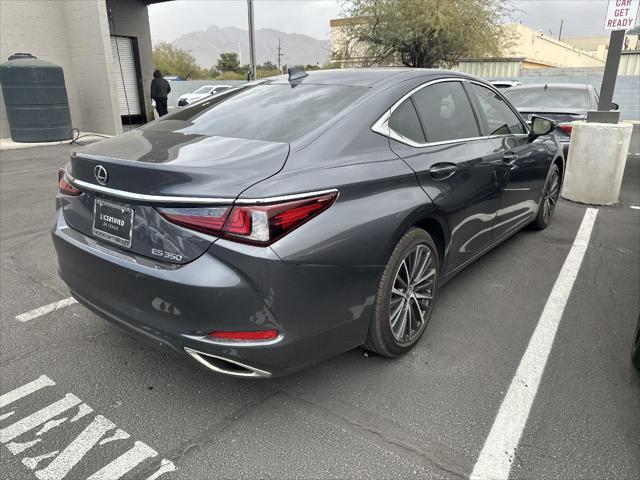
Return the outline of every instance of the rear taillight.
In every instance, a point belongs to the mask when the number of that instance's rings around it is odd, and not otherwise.
[[[205,233],[216,235],[221,233],[231,207],[203,207],[201,208],[162,208],[158,209],[162,216],[173,223]]]
[[[572,135],[571,134],[573,128],[573,124],[569,123],[564,123],[558,125],[561,130],[568,135]]]
[[[62,194],[72,196],[79,196],[82,192],[71,184],[66,175],[65,167],[58,170],[58,180],[59,192]]]
[[[178,208],[158,208],[159,213],[168,220],[179,225],[209,234],[240,242],[264,246],[269,245],[325,210],[333,203],[337,196],[337,192],[330,193],[303,199],[265,205],[244,205],[232,207]]]
[[[206,336],[214,340],[237,341],[260,341],[276,339],[279,335],[278,330],[273,329],[271,330],[245,331],[213,331]]]

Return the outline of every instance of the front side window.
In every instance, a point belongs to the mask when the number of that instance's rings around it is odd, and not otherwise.
[[[425,131],[428,142],[435,142],[478,137],[480,134],[476,120],[468,98],[460,82],[454,81],[447,81],[430,85],[416,92],[412,97]]]
[[[389,123],[389,127],[395,132],[410,140],[420,143],[424,143],[426,140],[416,111],[411,98],[407,98],[400,106],[395,109],[390,118]]]
[[[490,89],[473,83],[469,83],[470,88],[472,93],[477,100],[480,110],[486,121],[488,129],[487,135],[498,135],[523,134],[527,132],[518,117],[501,97]]]

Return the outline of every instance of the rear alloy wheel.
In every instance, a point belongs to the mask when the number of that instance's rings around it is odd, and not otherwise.
[[[561,181],[559,169],[557,165],[553,164],[549,173],[544,189],[541,201],[538,209],[538,213],[532,224],[533,229],[542,230],[549,225],[558,201],[560,193]]]
[[[374,315],[364,347],[383,355],[392,357],[404,354],[414,346],[422,335],[431,316],[438,278],[439,262],[437,251],[434,242],[426,231],[413,227],[398,243],[383,274],[376,299]]]

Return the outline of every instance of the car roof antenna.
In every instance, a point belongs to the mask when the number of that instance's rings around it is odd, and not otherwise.
[[[308,73],[303,70],[302,68],[298,67],[290,67],[292,68],[288,68],[288,80],[289,82],[293,82],[298,81],[308,76]]]

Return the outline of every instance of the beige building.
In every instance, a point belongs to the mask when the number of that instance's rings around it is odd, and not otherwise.
[[[366,55],[365,49],[356,41],[350,40],[348,36],[348,29],[349,25],[365,23],[367,19],[351,18],[346,18],[342,19],[330,19],[330,44],[331,58],[333,63],[337,64],[342,68],[369,66],[371,61]],[[384,65],[394,65],[398,64],[390,58],[388,63],[384,63]]]
[[[534,68],[567,67],[573,68],[582,67],[596,67],[603,66],[604,62],[595,55],[567,43],[555,39],[543,33],[536,31],[529,27],[521,24],[509,24],[502,26],[511,40],[511,46],[504,49],[502,58],[523,58],[523,68]]]
[[[555,39],[521,24],[508,24],[503,26],[510,41],[510,46],[504,49],[499,59],[472,59],[477,62],[518,63],[518,68],[580,67],[599,67],[604,65],[603,61],[594,54],[580,49],[572,45]],[[369,64],[370,60],[363,55],[363,49],[355,42],[349,42],[347,34],[347,26],[352,22],[367,21],[356,19],[334,19],[330,21],[331,33],[330,45],[333,59],[343,67],[352,66],[361,66]],[[393,57],[382,64],[389,65],[397,64]]]
[[[565,38],[563,41],[575,47],[583,50],[601,60],[606,60],[610,37],[609,35],[597,35],[599,36],[573,37]],[[623,48],[623,51],[631,51],[640,49],[640,43],[638,40],[638,34],[628,33],[625,37]]]
[[[150,85],[153,69],[152,49],[147,5],[165,0],[29,0],[1,0],[0,5],[0,61],[4,61],[15,52],[27,52],[43,60],[57,64],[63,68],[70,107],[72,126],[83,131],[107,134],[121,134],[123,122],[141,123],[153,118],[150,95]],[[4,102],[0,94],[0,138],[7,138],[10,134]]]

